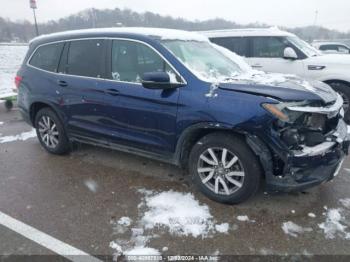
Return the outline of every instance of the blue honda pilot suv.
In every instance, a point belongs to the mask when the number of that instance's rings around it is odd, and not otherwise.
[[[79,142],[111,148],[152,158],[187,168],[199,190],[215,201],[232,204],[240,203],[256,193],[262,180],[268,189],[272,191],[285,191],[302,190],[332,179],[337,175],[349,146],[348,128],[343,119],[342,98],[328,86],[320,82],[307,82],[292,76],[266,74],[252,69],[233,53],[209,42],[207,38],[194,33],[174,30],[145,28],[112,28],[71,31],[38,37],[31,42],[28,53],[16,77],[19,107],[25,120],[36,129],[39,142],[49,153],[62,154],[69,152],[71,142]]]

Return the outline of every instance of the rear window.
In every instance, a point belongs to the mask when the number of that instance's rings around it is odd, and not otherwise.
[[[95,40],[85,40],[71,41],[68,52],[67,61],[65,68],[65,73],[71,75],[83,76],[90,77],[95,77],[100,78],[103,72],[104,54],[103,43],[104,45],[104,40],[100,39]]]
[[[227,38],[216,38],[210,39],[212,42],[218,45],[222,46],[239,55],[242,56],[248,57],[248,53],[249,47],[248,42],[248,38],[240,37],[238,37],[234,38],[231,37]]]
[[[53,44],[50,44],[44,45],[40,47],[36,50],[29,63],[31,65],[37,68],[52,72],[57,72],[59,60],[61,55],[64,44],[65,43],[57,43]]]

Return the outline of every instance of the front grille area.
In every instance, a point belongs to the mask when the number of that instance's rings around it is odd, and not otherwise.
[[[322,143],[326,141],[328,135],[336,130],[339,122],[340,116],[339,114],[329,119],[327,115],[318,113],[303,113],[299,112],[298,116],[294,122],[283,126],[280,130],[281,130],[280,135],[281,138],[290,149],[297,150],[305,146],[312,147]]]

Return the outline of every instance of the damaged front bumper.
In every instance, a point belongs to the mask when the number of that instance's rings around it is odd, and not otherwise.
[[[308,147],[304,146],[301,150],[293,151],[285,158],[285,168],[283,174],[279,176],[273,175],[271,174],[266,176],[267,190],[272,191],[282,191],[286,192],[303,190],[331,180],[338,174],[346,154],[347,155],[350,142],[350,126],[347,126],[344,121],[340,118],[337,128],[328,136],[326,141],[313,147]]]

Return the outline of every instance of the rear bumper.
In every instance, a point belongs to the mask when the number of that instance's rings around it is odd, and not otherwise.
[[[19,110],[22,117],[25,122],[31,126],[33,126],[33,124],[30,118],[30,116],[28,112],[23,109],[24,108],[19,107]]]
[[[348,152],[350,141],[350,126],[348,126],[341,120],[337,129],[334,133],[332,141],[327,141],[320,145],[310,148],[304,148],[304,150],[292,153],[287,159],[285,173],[281,176],[269,176],[266,178],[267,188],[268,191],[280,191],[284,192],[299,191],[318,185],[331,180],[338,175],[343,162]]]

